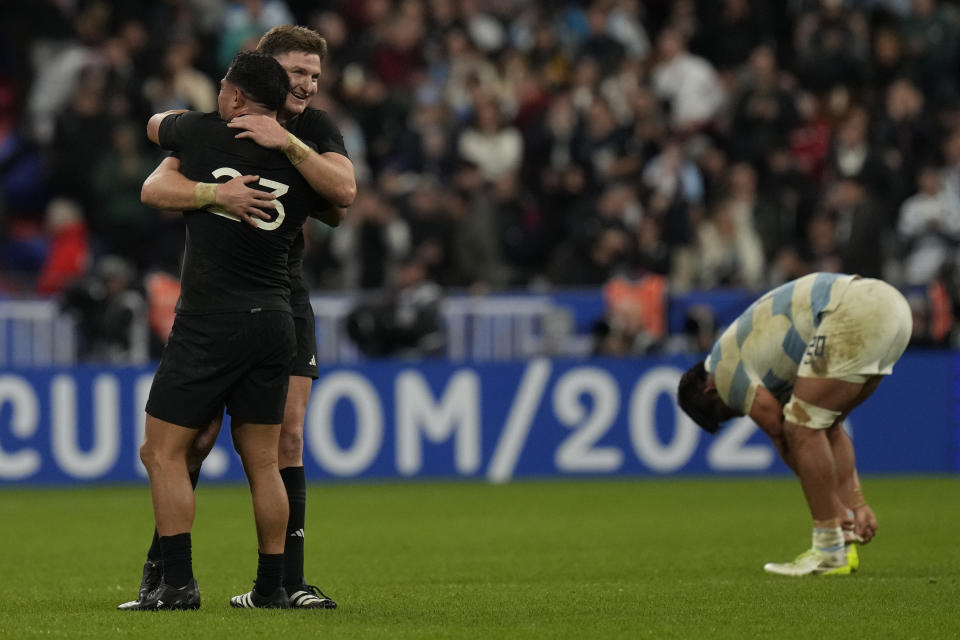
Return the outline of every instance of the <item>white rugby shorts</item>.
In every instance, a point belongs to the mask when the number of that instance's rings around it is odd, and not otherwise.
[[[859,278],[850,283],[839,305],[833,310],[823,314],[815,335],[809,344],[797,373],[797,377],[828,378],[864,384],[871,376],[891,374],[895,363],[905,351],[912,333],[912,315],[907,299],[895,288],[882,280]]]

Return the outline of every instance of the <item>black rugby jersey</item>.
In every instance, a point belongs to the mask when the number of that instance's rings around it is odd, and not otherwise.
[[[341,133],[329,115],[324,111],[308,107],[300,114],[287,121],[284,126],[298,138],[313,148],[319,154],[334,152],[349,158]],[[289,255],[289,267],[291,282],[292,304],[300,304],[309,302],[309,291],[302,276],[302,260],[304,249],[304,240],[301,232],[291,248]],[[324,211],[333,205],[317,195],[316,211]]]
[[[250,185],[276,194],[277,209],[270,221],[259,221],[260,228],[255,229],[226,212],[193,210],[184,212],[187,231],[185,252],[181,276],[181,295],[176,308],[177,313],[192,314],[255,310],[290,310],[290,278],[288,261],[293,243],[308,215],[319,207],[328,205],[320,199],[299,172],[280,151],[263,148],[249,139],[236,139],[237,130],[229,128],[217,113],[187,112],[166,117],[159,127],[159,143],[162,148],[179,152],[182,174],[190,179],[201,182],[225,182],[238,175],[259,175],[259,183]]]

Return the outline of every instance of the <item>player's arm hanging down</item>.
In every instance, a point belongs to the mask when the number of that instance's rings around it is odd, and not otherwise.
[[[863,496],[856,467],[852,444],[842,427],[842,422],[846,418],[846,414],[840,416],[831,428],[826,431],[837,467],[837,485],[835,496],[844,510],[850,509],[854,513],[853,521],[845,520],[845,525],[852,525],[855,531],[867,542],[873,537],[877,527],[876,518]],[[789,446],[784,431],[784,419],[782,406],[768,390],[759,386],[749,415],[768,436],[781,457],[790,469],[797,474],[797,465],[795,455]]]
[[[755,398],[749,413],[750,418],[767,434],[780,456],[790,469],[796,473],[796,461],[788,447],[783,430],[783,411],[782,407],[775,397],[763,386],[757,388]]]
[[[833,452],[838,474],[837,494],[841,502],[853,512],[852,529],[862,538],[864,543],[869,542],[875,535],[878,525],[875,515],[864,497],[855,463],[854,449],[849,437],[843,428],[842,423],[846,416],[844,414],[826,433]],[[846,522],[843,528],[848,528]]]

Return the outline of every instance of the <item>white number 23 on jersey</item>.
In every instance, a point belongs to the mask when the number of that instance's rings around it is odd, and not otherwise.
[[[270,231],[280,227],[285,217],[284,204],[278,199],[288,192],[289,186],[282,183],[264,178],[260,178],[258,184],[268,188],[275,197],[274,202],[277,216],[273,221],[256,220],[256,225],[261,229]],[[228,177],[233,178],[243,175],[233,168],[222,167],[213,171],[212,175],[216,178]],[[217,215],[239,222],[239,217],[217,206],[212,206],[207,209]]]

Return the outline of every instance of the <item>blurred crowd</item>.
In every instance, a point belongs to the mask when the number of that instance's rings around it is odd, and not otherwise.
[[[546,2],[527,0],[37,0],[4,4],[0,48],[0,266],[0,291],[52,294],[67,290],[105,256],[122,258],[138,274],[176,274],[184,232],[178,213],[150,210],[139,203],[140,185],[162,156],[144,138],[144,120],[154,112],[177,108],[214,111],[218,81],[236,50],[253,47],[264,31],[281,22],[307,24],[327,38],[329,50],[315,106],[329,112],[338,124],[358,174],[359,193],[344,225],[334,232],[317,222],[307,228],[306,276],[315,289],[382,290],[413,271],[420,282],[478,292],[509,288],[602,287],[618,301],[625,282],[673,293],[730,286],[760,291],[813,270],[842,271],[884,278],[911,293],[918,322],[917,342],[940,344],[956,340],[960,227],[960,26],[957,0],[593,0]],[[603,340],[616,326],[637,325],[637,318],[610,317]],[[633,304],[610,304],[613,313],[637,314]]]

